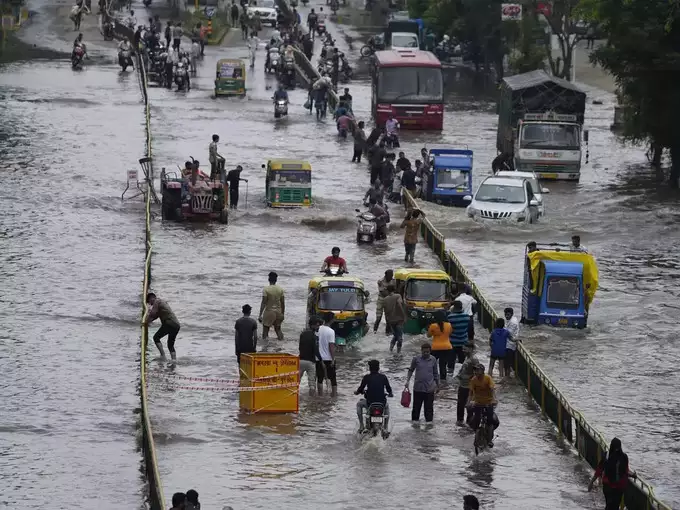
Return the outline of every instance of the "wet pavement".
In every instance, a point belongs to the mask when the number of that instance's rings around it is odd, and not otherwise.
[[[246,100],[211,98],[217,58],[248,56],[236,29],[221,48],[210,47],[188,94],[155,88],[150,91],[155,168],[180,166],[191,155],[207,164],[207,149],[212,133],[219,133],[228,166],[243,165],[248,185],[241,188],[241,209],[231,216],[229,226],[162,223],[159,209],[154,218],[153,290],[168,301],[182,322],[176,368],[160,361],[152,351],[150,407],[166,500],[176,491],[197,488],[205,505],[241,508],[292,508],[366,508],[366,498],[379,494],[381,507],[412,508],[426,501],[447,506],[469,492],[479,495],[485,508],[601,508],[601,496],[585,492],[590,469],[555,442],[553,431],[514,381],[500,383],[498,413],[502,422],[495,449],[475,459],[471,434],[455,426],[455,385],[443,390],[435,404],[435,426],[411,426],[408,411],[393,401],[393,434],[386,443],[357,440],[354,392],[370,358],[379,359],[398,396],[411,356],[418,352],[423,336],[408,337],[402,355],[388,354],[388,336],[368,334],[358,351],[347,353],[338,361],[340,396],[334,400],[301,396],[298,416],[244,416],[238,412],[238,393],[171,390],[157,384],[167,372],[183,376],[233,378],[237,375],[232,326],[245,302],[257,309],[268,271],[277,270],[288,301],[283,343],[271,339],[265,350],[297,353],[297,337],[304,324],[307,280],[315,275],[332,246],[339,245],[352,274],[363,279],[371,293],[385,269],[403,265],[403,247],[397,206],[388,242],[366,247],[355,245],[354,210],[369,183],[365,165],[351,164],[351,141],[338,141],[332,121],[318,123],[302,109],[306,92],[292,91],[289,117],[274,121],[271,100],[275,79],[263,76],[264,48],[258,54],[256,70],[248,76]],[[142,204],[120,202],[126,169],[135,167],[143,152],[142,108],[135,74],[121,75],[113,64],[115,53],[103,46],[101,54],[112,63],[90,66],[76,78],[67,61],[19,64],[0,71],[1,112],[13,131],[2,131],[2,152],[9,164],[2,193],[2,271],[11,286],[0,315],[6,327],[0,347],[0,368],[7,376],[1,433],[9,446],[3,458],[16,475],[0,494],[2,503],[20,496],[27,508],[87,506],[105,501],[127,508],[140,507],[143,488],[134,444],[139,332],[137,325],[143,246]],[[677,439],[672,407],[653,384],[659,374],[670,389],[678,383],[670,318],[678,296],[673,284],[678,261],[671,252],[677,202],[652,180],[637,176],[640,150],[619,146],[607,129],[613,114],[612,97],[598,92],[605,105],[588,107],[592,159],[579,185],[548,183],[547,220],[530,228],[483,227],[467,220],[459,209],[424,206],[495,305],[519,307],[523,243],[566,239],[576,230],[598,258],[602,279],[587,334],[537,329],[524,340],[559,386],[607,434],[621,437],[634,467],[651,480],[667,503],[678,501],[672,437]],[[477,183],[495,155],[494,105],[471,95],[469,86],[452,72],[448,81],[452,94],[443,134],[403,133],[403,148],[412,159],[423,144],[474,148]],[[264,208],[264,178],[259,166],[274,156],[307,159],[312,163],[315,207],[306,211],[275,211]],[[370,83],[360,80],[350,84],[358,118],[370,118]],[[422,243],[415,257],[419,267],[439,267]],[[337,25],[329,28],[344,49]],[[351,38],[359,34],[344,25]]]

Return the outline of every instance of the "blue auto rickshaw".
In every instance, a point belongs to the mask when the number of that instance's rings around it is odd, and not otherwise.
[[[462,207],[468,206],[472,199],[472,185],[473,151],[466,149],[430,149],[429,154],[431,159],[429,171],[424,172],[422,186],[424,200],[445,205],[452,205]]]
[[[524,280],[522,294],[522,322],[527,324],[546,325],[556,327],[585,328],[587,324],[589,309],[598,286],[598,270],[594,257],[586,252],[574,251],[567,245],[553,243],[546,245],[537,245],[537,250],[525,252]]]

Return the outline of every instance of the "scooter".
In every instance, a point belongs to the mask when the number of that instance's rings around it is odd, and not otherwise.
[[[181,63],[179,63],[176,70],[175,75],[175,82],[178,87],[178,91],[189,90],[188,79],[188,75],[186,67]]]
[[[274,114],[275,118],[279,118],[282,116],[287,116],[288,112],[288,100],[284,99],[279,99],[274,101]]]
[[[338,265],[330,265],[325,271],[321,271],[321,273],[325,274],[327,276],[342,276],[347,273],[343,271],[342,271]]]
[[[387,147],[390,148],[399,148],[400,146],[398,136],[395,132],[390,134],[385,134],[384,140]]]
[[[131,52],[128,50],[120,50],[118,56],[119,64],[121,67],[123,72],[126,72],[128,66],[133,66],[133,64],[131,56]]]
[[[377,230],[377,218],[369,212],[362,212],[358,209],[354,209],[357,213],[358,222],[357,223],[357,243],[372,243],[375,241]]]
[[[80,46],[76,46],[73,51],[72,60],[72,70],[82,70],[83,66],[83,62],[85,55],[85,50]]]

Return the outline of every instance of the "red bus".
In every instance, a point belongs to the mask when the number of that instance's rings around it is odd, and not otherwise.
[[[383,126],[391,113],[400,123],[402,128],[409,129],[442,130],[444,109],[443,98],[443,80],[441,63],[431,52],[406,49],[379,51],[375,53],[375,65],[372,80],[372,109],[373,117],[377,125]]]

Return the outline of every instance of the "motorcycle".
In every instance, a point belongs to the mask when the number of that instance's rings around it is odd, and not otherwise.
[[[76,46],[73,51],[72,60],[72,70],[81,70],[83,67],[83,62],[85,55],[85,51],[82,46]]]
[[[123,72],[126,72],[128,66],[133,66],[133,62],[131,56],[131,52],[128,50],[120,50],[118,56],[118,60]]]
[[[178,87],[178,91],[182,91],[186,89],[189,90],[188,79],[188,73],[186,68],[183,63],[179,63],[176,70],[174,74],[175,82]]]
[[[369,212],[362,212],[358,209],[354,209],[357,213],[358,222],[357,223],[357,243],[371,243],[375,241],[377,230],[377,218]]]
[[[343,60],[343,66],[342,64],[341,75],[344,82],[350,81],[353,77],[353,70],[349,64],[346,60]]]
[[[280,61],[280,54],[278,48],[270,48],[268,52],[268,63],[265,67],[265,72],[270,73],[275,73],[279,67]]]
[[[399,148],[400,146],[399,142],[398,135],[397,133],[390,133],[385,135],[384,139],[386,147],[391,148]]]
[[[296,79],[295,78],[295,72],[294,61],[290,59],[284,60],[284,66],[283,81],[286,87],[286,88],[293,89],[295,88]]]
[[[390,434],[387,428],[389,416],[385,412],[385,406],[381,403],[371,403],[364,417],[364,424],[363,433],[370,436],[376,437],[380,434],[383,439],[387,439]]]
[[[288,100],[284,99],[278,99],[274,101],[274,117],[279,118],[282,116],[287,116],[288,112]]]

